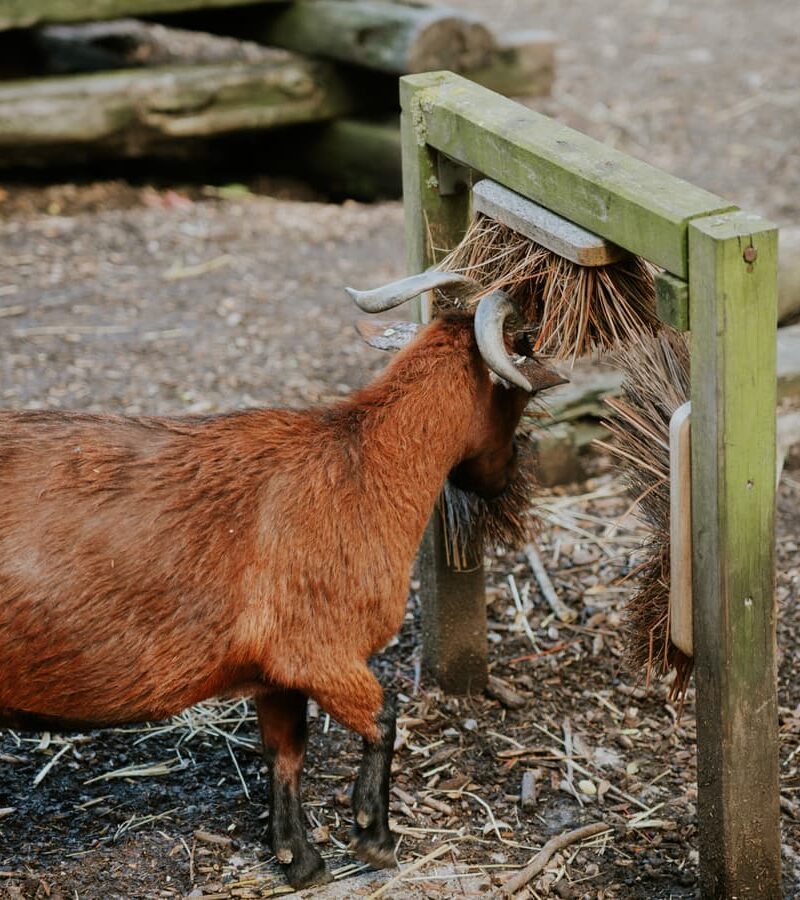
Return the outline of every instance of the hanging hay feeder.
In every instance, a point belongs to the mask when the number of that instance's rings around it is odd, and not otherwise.
[[[690,385],[690,356],[686,338],[679,332],[664,327],[657,335],[645,335],[615,353],[614,358],[625,374],[621,398],[608,398],[604,401],[616,415],[605,423],[616,443],[595,442],[620,460],[630,496],[651,533],[645,548],[646,558],[631,574],[637,579],[637,591],[626,607],[626,635],[629,661],[632,667],[646,671],[648,680],[653,675],[663,675],[674,669],[677,674],[670,693],[674,699],[684,696],[692,668],[692,659],[673,643],[670,634],[670,423],[676,410],[688,400]]]
[[[455,303],[472,309],[485,294],[501,288],[514,302],[523,328],[530,333],[534,352],[571,361],[585,355],[635,341],[643,333],[654,333],[661,326],[656,314],[653,271],[645,261],[490,180],[480,181],[472,188],[475,216],[463,240],[440,264],[438,268],[467,276],[477,282],[477,289],[465,299]],[[445,306],[453,302],[440,294],[440,302]]]

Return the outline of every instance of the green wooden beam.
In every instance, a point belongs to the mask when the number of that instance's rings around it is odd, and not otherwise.
[[[449,566],[446,558],[442,520],[437,507],[426,530],[419,553],[420,592],[422,609],[423,663],[445,691],[460,694],[483,690],[488,679],[487,623],[482,548],[474,548],[472,563],[468,571],[456,571]],[[401,118],[401,136],[403,148],[403,185],[408,269],[417,273],[435,262],[461,240],[469,221],[470,190],[458,171],[440,160],[440,155],[420,140],[417,124],[412,113],[405,111]],[[417,307],[416,319],[426,321],[431,315],[423,300]],[[443,172],[447,176],[443,191],[439,180]]]
[[[777,241],[777,230],[757,217],[738,212],[699,220],[689,225],[689,276],[692,334],[692,442],[694,646],[697,695],[698,764],[698,826],[702,896],[712,898],[774,898],[781,897],[774,573]]]
[[[217,7],[225,7],[265,2],[265,0],[0,0],[0,30],[30,26],[45,23],[88,21],[157,14]]]
[[[690,330],[689,305],[689,294],[687,282],[674,276],[667,272],[657,272],[654,277],[655,284],[656,310],[659,319],[679,331],[686,331]]]
[[[404,76],[401,80],[401,104],[414,121],[417,139],[529,198],[683,278],[687,275],[686,225],[692,219],[736,208],[729,202],[626,155],[450,72]]]

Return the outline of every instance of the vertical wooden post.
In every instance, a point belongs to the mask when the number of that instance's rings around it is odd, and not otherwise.
[[[442,520],[437,508],[429,524],[421,547],[419,560],[422,604],[423,662],[443,689],[453,694],[483,690],[487,681],[487,628],[482,550],[476,551],[474,565],[469,571],[455,571],[448,565],[444,551]],[[440,190],[439,154],[426,144],[420,105],[424,91],[401,79],[403,174],[407,260],[409,272],[421,271],[434,263],[441,253],[457,244],[465,232],[469,217],[469,191],[467,186],[448,185],[446,191]],[[424,302],[418,305],[417,320],[427,320]]]
[[[698,751],[698,822],[702,897],[710,898],[777,898],[781,897],[774,570],[777,230],[756,217],[736,211],[689,222],[689,272],[692,361],[692,450],[694,639],[697,693]]]

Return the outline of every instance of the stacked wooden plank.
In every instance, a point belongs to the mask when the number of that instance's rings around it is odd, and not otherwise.
[[[384,0],[299,0],[295,2],[212,0],[7,0],[0,4],[0,166],[42,164],[112,156],[138,156],[203,152],[202,143],[220,135],[271,132],[266,152],[329,181],[333,191],[360,197],[397,194],[400,189],[400,146],[397,119],[397,76],[440,68],[453,70],[509,96],[535,96],[548,93],[552,84],[555,42],[544,32],[520,33],[508,41],[495,35],[482,19],[456,11]]]

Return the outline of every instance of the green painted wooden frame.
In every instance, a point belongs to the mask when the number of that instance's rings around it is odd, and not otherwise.
[[[721,898],[781,896],[774,582],[775,438],[775,339],[777,296],[777,231],[771,224],[737,210],[730,203],[450,73],[429,73],[401,78],[404,193],[409,270],[422,270],[458,241],[470,220],[470,184],[475,173],[487,176],[665,269],[658,282],[658,314],[675,327],[692,330],[692,445],[694,642],[697,693],[700,868],[703,897]],[[447,690],[466,690],[486,683],[485,606],[480,563],[469,573],[449,572],[441,551],[441,526],[434,516],[421,551],[425,660]]]

